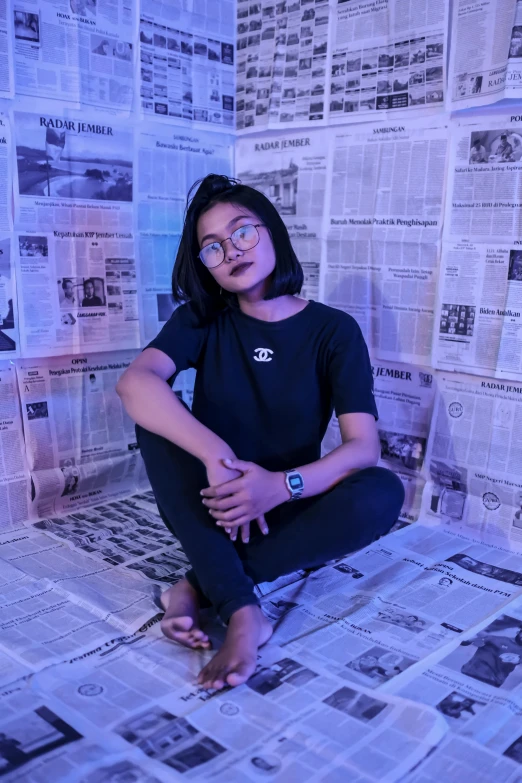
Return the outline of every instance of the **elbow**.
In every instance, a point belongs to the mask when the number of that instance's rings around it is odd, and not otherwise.
[[[366,445],[366,463],[365,467],[373,467],[377,466],[381,456],[381,445],[378,436],[368,441]]]
[[[128,370],[126,370],[120,377],[116,384],[115,390],[121,400],[125,396],[128,386]]]

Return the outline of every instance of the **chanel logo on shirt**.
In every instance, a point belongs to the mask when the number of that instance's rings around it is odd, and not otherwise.
[[[273,354],[273,350],[265,348],[257,348],[254,352],[254,357],[253,357],[255,361],[264,362],[268,362],[272,360],[271,354]]]

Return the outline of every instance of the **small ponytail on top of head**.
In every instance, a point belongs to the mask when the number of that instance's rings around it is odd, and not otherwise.
[[[198,216],[208,208],[211,203],[218,197],[231,192],[240,184],[238,180],[231,178],[221,174],[210,174],[205,177],[195,182],[190,189],[187,198],[186,214],[192,213]]]

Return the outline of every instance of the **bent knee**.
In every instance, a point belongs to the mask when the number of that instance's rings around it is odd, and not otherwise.
[[[363,490],[366,506],[374,505],[382,511],[389,510],[392,516],[395,514],[394,521],[398,516],[405,500],[405,491],[401,480],[393,471],[379,466],[373,466],[361,470],[351,475],[341,483],[347,486],[359,485]]]

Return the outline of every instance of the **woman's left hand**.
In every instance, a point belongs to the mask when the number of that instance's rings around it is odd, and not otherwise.
[[[272,472],[264,469],[257,464],[236,459],[226,459],[222,461],[227,468],[241,471],[242,475],[223,484],[212,486],[201,491],[202,501],[216,521],[217,525],[231,529],[236,528],[245,523],[254,520],[289,499],[289,493],[285,483],[283,472]]]

